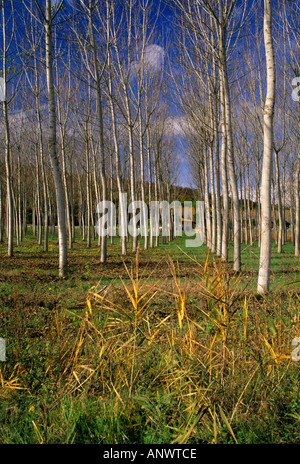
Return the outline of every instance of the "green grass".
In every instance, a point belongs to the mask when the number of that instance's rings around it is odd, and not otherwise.
[[[140,250],[138,260],[130,250],[122,263],[118,241],[108,247],[108,260],[106,264],[99,263],[99,249],[95,241],[89,250],[78,237],[69,255],[69,268],[66,278],[58,279],[56,237],[48,253],[43,252],[29,233],[12,258],[6,257],[5,243],[0,245],[0,336],[6,339],[8,360],[0,363],[0,443],[129,443],[300,443],[299,364],[291,359],[292,340],[300,335],[299,302],[299,263],[293,255],[293,247],[286,242],[281,256],[277,256],[275,244],[273,250],[271,293],[260,299],[255,293],[259,252],[257,245],[250,247],[243,246],[241,275],[236,275],[228,265],[208,254],[205,246],[198,249],[185,249],[183,237],[152,250]],[[229,250],[229,262],[232,258],[232,244]]]

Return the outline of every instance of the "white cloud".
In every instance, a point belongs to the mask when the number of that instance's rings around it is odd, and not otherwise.
[[[141,68],[142,65],[145,71],[151,73],[156,73],[162,68],[165,52],[161,46],[154,44],[145,47],[143,57],[141,55],[138,60],[134,61],[131,68],[136,75]]]
[[[172,116],[168,118],[167,123],[167,130],[170,135],[179,136],[184,136],[192,132],[194,132],[185,115],[181,116]]]
[[[58,6],[61,2],[61,0],[51,0],[51,4],[54,6]],[[64,3],[65,5],[68,4],[72,6],[73,4],[73,0],[64,0]]]
[[[146,47],[144,53],[144,64],[147,69],[150,69],[154,71],[154,72],[158,72],[161,68],[163,63],[165,53],[163,48],[157,45],[153,44]]]

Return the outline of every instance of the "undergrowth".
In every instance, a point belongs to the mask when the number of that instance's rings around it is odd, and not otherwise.
[[[119,286],[99,284],[89,289],[85,306],[69,309],[45,308],[40,312],[1,309],[1,325],[9,350],[7,361],[0,365],[0,443],[94,443],[119,444],[148,443],[296,443],[300,441],[299,364],[291,359],[292,340],[300,335],[299,294],[295,289],[270,294],[264,298],[240,290],[239,277],[232,274],[227,265],[219,260],[196,262],[197,280],[181,278],[179,265],[169,258],[168,268],[173,278],[168,286],[157,280],[146,269],[140,270],[138,252],[135,264],[131,267],[123,263],[127,276]]]

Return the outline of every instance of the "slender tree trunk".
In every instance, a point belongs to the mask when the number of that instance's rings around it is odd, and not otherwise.
[[[224,105],[223,88],[223,83],[221,78],[220,80],[220,89],[221,111],[221,129],[222,133],[221,158],[221,167],[222,189],[223,213],[222,235],[222,239],[221,258],[226,261],[228,260],[228,247],[229,225],[229,204],[228,187],[227,164],[226,156],[227,154],[227,146],[226,123],[226,117]]]
[[[148,230],[147,223],[148,219],[146,210],[145,205],[145,178],[144,155],[144,147],[143,130],[143,126],[141,107],[139,109],[139,144],[140,156],[141,184],[141,191],[142,209],[141,213],[142,217],[142,224],[144,224],[147,230],[143,230],[140,226],[141,234],[144,238],[144,249],[148,249]]]
[[[3,241],[3,193],[2,184],[1,175],[0,178],[0,243],[4,242]]]
[[[278,238],[277,225],[276,210],[275,205],[276,207],[275,194],[275,190],[274,181],[272,178],[272,191],[271,193],[273,201],[272,202],[273,221],[274,236],[274,240],[277,245],[278,242]]]
[[[261,187],[261,236],[260,259],[257,289],[258,293],[265,293],[269,291],[270,272],[271,260],[271,184],[272,168],[273,146],[273,128],[275,97],[276,73],[272,27],[272,0],[264,0],[264,37],[266,57],[267,77],[267,94],[264,109],[264,150]]]
[[[6,206],[7,204],[6,219],[7,228],[8,250],[8,256],[11,257],[13,256],[13,243],[14,227],[13,204],[13,199],[12,184],[10,160],[11,156],[10,129],[9,125],[8,112],[6,97],[7,68],[7,53],[6,28],[5,10],[4,1],[2,1],[2,19],[3,23],[2,36],[3,47],[2,64],[2,75],[4,83],[4,88],[3,113],[4,118],[5,138],[5,159],[6,177],[7,199]]]
[[[42,242],[41,217],[41,212],[40,185],[40,170],[38,152],[38,147],[39,146],[35,145],[35,149],[36,167],[36,208],[37,228],[37,233],[38,243],[40,246]]]
[[[295,227],[295,256],[298,257],[300,256],[300,145],[299,143],[298,152],[298,164],[296,173],[295,178],[295,218],[296,222]],[[299,104],[299,115],[300,117],[300,102]],[[299,117],[299,122],[300,122],[300,118]]]
[[[96,201],[96,205],[98,205],[101,199],[100,200],[100,195],[98,182],[97,171],[98,171],[96,151],[94,145],[91,134],[90,136],[90,143],[92,167],[91,170],[92,172],[93,182],[95,193]],[[101,236],[102,235],[98,234],[98,246],[102,247],[101,246]],[[91,198],[91,204],[93,203]],[[91,213],[91,214],[93,218],[93,214]],[[111,181],[112,183],[112,178]]]
[[[68,248],[72,249],[73,245],[72,234],[72,226],[70,210],[70,199],[68,181],[67,164],[66,159],[67,155],[66,150],[66,133],[67,123],[69,112],[71,93],[71,81],[70,72],[69,70],[68,83],[65,87],[66,94],[65,99],[65,107],[63,112],[61,103],[62,93],[62,85],[60,77],[60,73],[57,61],[56,62],[56,72],[57,94],[57,108],[58,122],[59,134],[61,153],[61,165],[62,177],[65,199],[65,205],[66,223],[68,234]],[[70,61],[70,53],[68,49],[68,63],[69,69],[71,68]],[[57,46],[55,41],[55,51]]]
[[[215,194],[216,202],[216,211],[217,231],[217,235],[216,252],[217,256],[221,256],[222,244],[222,225],[221,204],[220,181],[220,165],[219,154],[220,156],[219,147],[219,135],[217,119],[217,98],[214,94],[215,105],[214,103],[214,121],[213,125],[214,129],[214,141],[215,163],[215,180],[216,190]]]
[[[148,172],[148,201],[149,209],[148,207],[149,213],[149,218],[150,226],[152,219],[151,214],[152,214],[151,210],[152,192],[152,169],[151,148],[151,139],[150,130],[148,126],[147,131],[147,152]],[[149,246],[151,248],[153,248],[153,232],[152,227],[150,227]]]
[[[278,254],[282,253],[283,233],[284,233],[283,228],[283,218],[282,203],[281,194],[280,175],[279,168],[278,151],[274,150],[275,155],[275,159],[276,181],[277,198],[278,202],[278,214],[279,224],[278,229],[277,250]],[[275,222],[276,220],[276,215],[275,217]]]
[[[90,248],[91,244],[91,209],[90,182],[90,175],[89,144],[87,139],[86,154],[86,194],[87,214],[87,248]]]
[[[260,166],[259,159],[257,156],[256,171],[257,186],[256,191],[256,197],[257,209],[256,222],[257,236],[259,249],[261,245],[261,195],[259,186],[260,174]]]
[[[34,62],[35,84],[35,98],[37,118],[38,132],[39,157],[39,161],[42,178],[43,191],[44,207],[44,251],[48,251],[48,237],[49,215],[48,206],[47,187],[47,183],[46,178],[44,157],[43,136],[42,124],[40,107],[39,88],[38,70],[36,54],[34,52]]]
[[[134,143],[133,128],[131,123],[129,123],[128,126],[128,134],[129,148],[130,170],[130,183],[131,201],[133,204],[136,200],[135,176],[135,166],[134,147]],[[136,235],[136,223],[137,222],[133,221],[133,232],[132,230],[133,235],[132,240],[133,240],[132,245],[132,251],[135,252],[137,251],[138,238]],[[129,101],[128,103],[128,109],[129,107]]]
[[[124,231],[125,226],[126,225],[122,223],[126,213],[123,209],[124,205],[121,199],[122,190],[122,186],[120,174],[120,164],[119,143],[117,127],[116,115],[113,97],[113,83],[111,67],[111,61],[110,46],[108,49],[108,92],[112,123],[113,135],[114,146],[115,164],[116,177],[119,196],[119,206],[121,222],[118,228]],[[122,255],[126,255],[127,253],[126,237],[123,233],[120,237],[122,251]],[[110,33],[109,26],[108,27],[108,33]],[[107,40],[110,40],[109,36]]]
[[[213,143],[211,143],[209,147],[209,165],[210,173],[211,201],[212,207],[211,228],[211,252],[214,253],[216,252],[216,210],[215,189],[214,169],[213,156]]]
[[[12,191],[13,201],[13,208],[14,224],[14,228],[16,232],[16,243],[18,247],[20,244],[19,234],[18,227],[18,213],[16,200],[14,191]]]
[[[103,130],[103,113],[102,104],[101,85],[99,72],[98,67],[97,50],[94,31],[93,12],[93,4],[92,0],[89,0],[89,32],[91,40],[92,51],[93,55],[94,77],[96,88],[97,110],[98,121],[99,129],[99,160],[100,176],[102,191],[102,201],[107,201],[107,185],[105,169],[104,147]],[[102,234],[101,239],[101,245],[100,262],[104,263],[107,258],[107,236],[104,234]]]
[[[248,214],[249,228],[250,244],[252,247],[253,243],[253,239],[252,224],[252,220],[250,202],[250,180],[249,169],[249,165],[248,156],[247,159],[247,204]]]
[[[159,184],[158,175],[158,159],[159,147],[158,149],[158,153],[154,153],[154,167],[153,165],[154,171],[154,201],[156,201],[156,203],[159,199],[159,187],[158,182]],[[158,247],[159,243],[159,234],[155,236],[154,242],[154,246],[157,247]],[[158,218],[156,216],[155,221],[155,230],[157,230],[159,226],[157,223]]]
[[[113,154],[114,153],[110,152],[110,200],[113,205],[114,196],[113,194],[114,178],[114,173],[113,158]],[[112,246],[114,241],[113,226],[113,209],[111,212],[111,217],[110,222],[111,226],[110,235],[110,242]]]
[[[290,197],[290,208],[291,228],[291,241],[294,246],[295,246],[295,218],[294,211],[295,207],[294,188],[294,183],[292,182],[294,170],[294,164],[293,160],[292,151],[291,150],[290,157],[290,170],[291,168],[290,175],[289,189]]]
[[[61,148],[62,171],[62,175],[64,191],[65,196],[66,212],[66,221],[68,232],[68,238],[69,242],[68,246],[71,250],[73,246],[72,239],[72,228],[70,210],[70,205],[68,188],[67,173],[66,159],[65,138],[64,132],[62,129],[62,125],[60,122],[59,126],[60,130]]]
[[[27,193],[25,189],[24,188],[23,197],[23,235],[26,236],[27,232]]]
[[[220,27],[220,37],[221,65],[222,72],[221,73],[223,83],[223,87],[226,118],[226,132],[228,144],[227,145],[227,155],[231,189],[232,195],[233,217],[233,230],[234,252],[234,262],[233,266],[235,271],[239,272],[241,268],[241,243],[240,212],[239,199],[235,169],[234,160],[234,148],[231,115],[231,103],[227,65],[227,61],[225,41],[225,33],[224,28]]]
[[[243,177],[243,183],[244,187],[244,215],[245,213],[244,221],[245,239],[245,243],[248,244],[248,212],[247,207],[246,188],[246,173],[244,173],[244,177],[241,172],[241,177]]]
[[[11,178],[10,153],[10,134],[8,118],[7,111],[7,105],[5,100],[3,103],[3,108],[5,128],[5,159],[6,173],[7,195],[7,227],[8,249],[8,256],[13,257],[13,235],[14,229],[13,206],[12,181]]]
[[[54,180],[56,193],[56,198],[58,222],[59,257],[59,276],[64,278],[67,268],[67,239],[66,226],[64,192],[63,186],[57,153],[56,124],[56,115],[55,98],[53,72],[52,43],[52,18],[51,14],[52,4],[51,0],[46,0],[46,21],[45,25],[46,39],[46,71],[48,94],[49,126],[49,136],[48,140],[50,157]]]
[[[74,207],[74,175],[71,175],[70,178],[70,213],[71,219],[72,237],[72,243],[76,242],[75,241],[75,226]]]
[[[284,162],[283,171],[283,183],[282,181],[283,189],[282,209],[282,245],[284,244],[287,239],[287,235],[286,218],[286,194],[285,183],[286,185],[285,176],[285,164]]]
[[[207,152],[207,148],[205,146],[204,151],[204,177],[205,199],[205,208],[206,230],[206,243],[207,247],[211,250],[212,244],[212,228],[211,219],[210,208],[209,193],[208,172]]]
[[[21,171],[20,152],[21,148],[18,144],[17,151],[17,163],[18,161],[17,170],[18,184],[17,191],[18,195],[17,200],[17,216],[18,220],[16,225],[18,229],[19,241],[22,242],[23,235],[22,218],[23,220],[22,209],[22,192]]]
[[[36,191],[33,192],[32,205],[32,233],[35,238],[36,232]]]
[[[218,77],[216,61],[216,58],[213,54],[212,58],[213,62],[212,69],[212,84],[213,90],[210,105],[211,103],[211,122],[213,130],[213,142],[214,164],[214,174],[215,196],[214,194],[215,202],[216,226],[216,252],[217,256],[221,257],[222,243],[222,222],[221,205],[220,182],[220,164],[219,133],[218,124],[219,126],[218,117],[218,82],[221,80]],[[213,33],[213,45],[216,46],[216,41]],[[211,18],[210,22],[213,29],[213,19]]]

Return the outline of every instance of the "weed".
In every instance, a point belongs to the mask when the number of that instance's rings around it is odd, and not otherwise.
[[[201,250],[193,254],[168,244],[169,258],[164,258],[160,250],[139,251],[136,255],[129,254],[120,267],[116,254],[104,266],[78,243],[77,252],[72,255],[74,270],[63,281],[57,278],[52,254],[45,256],[29,269],[30,254],[21,247],[19,259],[24,261],[22,279],[12,273],[12,265],[6,258],[3,262],[3,273],[10,278],[9,285],[0,287],[0,319],[1,335],[7,340],[7,361],[0,366],[0,443],[295,443],[299,442],[299,367],[291,358],[291,341],[300,334],[299,317],[299,294],[293,284],[285,285],[296,276],[285,276],[275,292],[259,299],[252,290],[251,266],[255,266],[253,255],[248,256],[249,265],[239,277],[234,274],[228,265]],[[50,260],[42,268],[42,259]]]

